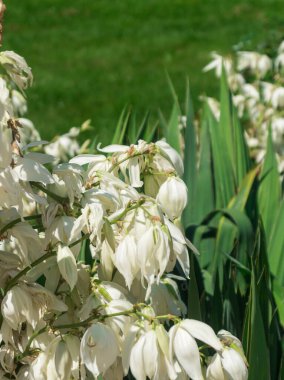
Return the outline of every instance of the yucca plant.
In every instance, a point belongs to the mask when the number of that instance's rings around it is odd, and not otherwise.
[[[235,333],[243,342],[249,365],[249,379],[280,379],[284,376],[283,365],[283,344],[282,335],[284,323],[284,236],[283,232],[284,216],[283,185],[278,170],[276,157],[270,132],[267,141],[266,157],[261,165],[256,165],[250,157],[250,153],[244,137],[244,131],[232,102],[224,69],[220,84],[220,100],[221,108],[220,121],[217,121],[208,104],[205,103],[200,115],[199,128],[195,126],[193,109],[188,82],[186,88],[185,106],[181,105],[169,78],[169,82],[174,102],[169,120],[160,112],[158,121],[154,122],[148,113],[139,126],[130,110],[124,110],[118,123],[113,143],[133,143],[140,138],[149,141],[156,135],[166,138],[171,145],[184,156],[185,171],[184,179],[189,189],[189,203],[184,213],[183,222],[188,238],[193,241],[200,255],[191,254],[191,276],[184,297],[188,297],[188,313],[191,318],[196,318],[209,322],[217,330],[223,327]],[[187,125],[184,134],[180,129],[180,120],[182,115],[186,116]],[[184,152],[180,144],[184,138]]]

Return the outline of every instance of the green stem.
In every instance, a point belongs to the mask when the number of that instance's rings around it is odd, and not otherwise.
[[[47,189],[43,186],[40,184],[36,182],[32,182],[31,185],[37,188],[46,194],[51,198],[55,200],[59,203],[64,203],[68,202],[68,198],[64,198],[54,193]]]
[[[0,232],[0,236],[4,234],[4,233],[15,225],[23,221],[22,218],[18,218],[14,220],[8,223],[8,224],[1,228]],[[24,217],[23,219],[26,221],[42,218],[40,214],[36,214],[38,215]]]
[[[121,220],[124,216],[126,216],[129,211],[139,208],[144,202],[145,204],[145,200],[146,199],[142,198],[133,205],[128,207],[127,207],[114,219],[108,222],[111,224],[114,224]]]
[[[46,332],[47,328],[47,326],[46,326],[41,329],[33,333],[29,339],[27,344],[22,354],[21,354],[16,357],[16,361],[18,361],[22,360],[22,359],[30,354],[30,347],[34,339],[43,333]]]
[[[56,255],[56,252],[52,251],[48,252],[36,260],[28,266],[26,267],[21,271],[12,279],[7,284],[5,288],[4,293],[5,294],[14,286],[17,284],[18,280],[22,277],[30,270],[47,259]]]
[[[74,329],[79,327],[83,327],[87,325],[91,322],[95,320],[103,321],[104,320],[107,318],[111,318],[119,316],[127,316],[136,312],[134,308],[132,308],[121,312],[103,315],[93,315],[83,321],[75,323],[59,325],[58,326],[54,326],[52,327],[59,330],[62,329]]]
[[[146,152],[142,153],[138,152],[140,153],[136,153],[132,155],[128,156],[123,159],[112,165],[108,171],[109,173],[111,172],[122,163],[132,158],[139,156],[141,156],[149,154],[151,152]]]
[[[8,282],[4,291],[4,295],[14,286],[17,284],[18,280],[22,277],[30,270],[47,259],[56,255],[56,251],[50,251],[45,254],[26,267],[21,271],[12,279]],[[69,245],[69,248],[71,248],[84,240],[88,239],[89,238],[89,234],[87,234],[82,237]]]

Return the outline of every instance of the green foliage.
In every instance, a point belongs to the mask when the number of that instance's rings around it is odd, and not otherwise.
[[[281,339],[284,323],[284,267],[283,263],[284,237],[283,231],[284,219],[284,202],[281,190],[276,158],[270,134],[268,138],[266,156],[262,166],[256,166],[251,162],[242,127],[232,104],[224,72],[221,79],[221,114],[220,121],[216,120],[207,104],[203,108],[198,132],[190,121],[185,132],[185,178],[190,194],[190,200],[184,215],[184,223],[188,236],[194,243],[201,255],[193,261],[195,274],[189,282],[189,315],[203,319],[218,329],[224,328],[233,332],[243,340],[245,352],[249,362],[249,379],[280,379],[283,353],[283,343]],[[199,296],[199,306],[195,303]]]
[[[249,379],[281,379],[283,348],[281,337],[284,324],[284,267],[283,263],[284,237],[283,231],[284,219],[284,204],[275,154],[269,133],[266,156],[262,166],[257,166],[251,162],[242,127],[232,103],[224,72],[221,79],[221,116],[218,122],[213,115],[208,104],[204,105],[200,118],[199,129],[195,126],[193,107],[188,82],[186,88],[185,105],[182,107],[170,79],[168,78],[173,99],[172,113],[168,119],[160,110],[159,119],[155,123],[147,112],[141,123],[137,122],[135,114],[128,109],[124,108],[118,123],[113,143],[134,143],[139,137],[149,141],[154,138],[166,137],[168,142],[184,155],[184,179],[189,189],[189,202],[182,219],[188,236],[201,254],[197,257],[190,251],[191,271],[187,294],[188,313],[190,318],[201,319],[209,323],[217,330],[223,328],[233,332],[243,341],[245,351],[249,364]],[[187,115],[186,129],[181,132],[179,124],[181,115]],[[185,145],[184,152],[181,148],[183,140]]]
[[[220,98],[221,112],[220,121],[216,120],[208,104],[204,104],[197,129],[194,119],[193,105],[187,81],[185,106],[182,107],[172,83],[168,77],[173,100],[172,112],[168,118],[160,110],[159,120],[155,120],[148,112],[140,123],[134,112],[128,107],[124,108],[119,119],[112,143],[132,144],[141,138],[147,141],[163,137],[184,156],[184,180],[189,190],[189,201],[183,216],[183,222],[187,236],[194,244],[200,253],[198,257],[190,251],[191,271],[187,294],[183,299],[188,305],[189,317],[207,321],[216,330],[227,329],[242,339],[249,364],[249,379],[280,380],[283,369],[283,344],[281,340],[284,323],[284,236],[283,232],[284,218],[284,202],[275,154],[270,133],[268,137],[266,154],[263,165],[256,165],[251,161],[242,126],[232,104],[225,73],[221,79],[221,89]],[[180,118],[184,114],[187,118],[185,130],[180,129]]]

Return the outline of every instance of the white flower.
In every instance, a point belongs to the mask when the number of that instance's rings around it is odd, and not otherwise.
[[[88,204],[82,209],[81,214],[75,223],[72,232],[73,235],[79,235],[81,231],[90,234],[90,240],[92,244],[92,247],[94,254],[101,249],[101,243],[102,243],[101,239],[102,231],[104,223],[104,219],[103,218],[105,213],[102,204],[99,202],[96,203]]]
[[[16,175],[10,167],[5,168],[7,169],[0,170],[0,206],[5,208],[9,208],[13,205],[21,213],[22,208],[23,206],[22,202],[23,194],[23,190],[19,184],[19,180]],[[0,157],[1,160],[1,154]],[[1,140],[1,135],[0,138]]]
[[[32,146],[36,144],[42,145],[47,143],[47,141],[40,141],[41,139],[39,132],[36,130],[34,124],[29,119],[21,117],[18,120],[21,126],[21,128],[19,128],[19,132],[21,137],[21,142],[22,150],[23,150],[28,147]],[[26,148],[24,145],[27,144]]]
[[[245,83],[245,79],[244,78],[241,74],[237,73],[234,73],[228,76],[228,82],[230,89],[234,92],[238,91],[244,84]]]
[[[271,99],[272,106],[276,109],[279,108],[284,108],[284,87],[278,87],[273,91]]]
[[[159,284],[152,284],[151,289],[149,296],[150,302],[151,300],[151,305],[157,315],[164,315],[169,313],[180,316],[185,314],[187,309],[185,305],[181,299],[178,287],[175,281],[170,278],[166,277],[161,280]]]
[[[170,176],[161,186],[157,195],[157,201],[163,210],[167,215],[172,220],[180,217],[187,203],[187,187],[181,179],[177,177]]]
[[[166,268],[169,260],[170,254],[170,249],[168,237],[166,233],[158,226],[151,226],[141,237],[138,242],[138,258],[142,276],[146,278],[149,284],[156,282],[158,283]]]
[[[172,360],[175,357],[181,366],[192,380],[202,380],[203,378],[201,368],[199,350],[195,339],[198,339],[214,348],[215,350],[220,351],[223,349],[222,345],[211,327],[200,321],[190,319],[186,319],[171,328],[169,332],[170,340],[170,351]]]
[[[59,137],[53,142],[44,147],[45,151],[45,152],[57,158],[57,163],[60,162],[64,162],[68,161],[69,158],[74,156],[78,154],[80,150],[80,147],[77,141],[75,140],[71,129],[68,133],[64,134]]]
[[[31,70],[24,58],[12,51],[4,51],[0,53],[0,62],[6,70],[8,74],[16,84],[21,90],[25,89],[32,84],[33,78]]]
[[[244,115],[245,105],[245,97],[241,94],[233,96],[233,102],[238,111],[238,116],[241,117]]]
[[[274,65],[275,63],[275,68],[278,72],[282,73],[284,66],[284,52],[280,53],[276,58],[275,61]]]
[[[160,154],[170,161],[170,162],[173,166],[179,176],[182,176],[184,171],[183,161],[182,161],[181,157],[176,150],[173,149],[167,142],[163,140],[159,140],[155,145],[159,148],[160,152]]]
[[[138,261],[137,248],[136,242],[134,237],[128,234],[121,242],[117,248],[114,254],[114,263],[116,267],[125,279],[126,285],[130,289],[132,283],[139,270],[139,265]]]
[[[28,285],[23,283],[15,286],[7,292],[2,302],[1,307],[2,314],[8,324],[12,329],[17,330],[21,323],[27,322],[35,329],[37,324],[47,311],[60,311],[62,312],[67,310],[67,306],[54,295],[46,289],[38,284]]]
[[[245,97],[252,99],[256,102],[257,101],[259,101],[260,97],[260,95],[258,91],[254,85],[247,83],[242,86],[242,91]]]
[[[176,373],[173,366],[169,363],[169,348],[168,337],[165,331],[159,333],[159,327],[157,331],[151,330],[141,335],[132,348],[130,356],[130,365],[131,371],[136,380],[146,380],[146,377],[151,380],[170,379],[176,379]]]
[[[105,373],[110,366],[114,363],[117,358],[119,354],[119,349],[115,334],[114,333],[109,326],[107,326],[101,323],[96,323],[89,327],[85,332],[81,341],[81,349],[80,349],[82,361],[91,373],[96,377],[100,375]]]
[[[78,278],[76,261],[74,256],[72,252],[68,246],[64,246],[60,244],[58,245],[57,256],[57,261],[60,273],[69,285],[72,291],[77,282]]]
[[[255,52],[244,51],[240,51],[239,53],[238,51],[238,70],[240,71],[249,70],[258,77],[263,78],[272,67],[272,62],[270,58],[266,55]]]
[[[68,348],[68,346],[64,340],[61,340],[61,337],[57,337],[53,339],[43,352],[40,353],[36,359],[32,363],[30,368],[29,379],[32,380],[69,380],[70,378],[72,363],[72,358]]]
[[[284,39],[280,44],[278,48],[278,52],[279,54],[283,52],[284,52]]]
[[[260,55],[260,56],[257,63],[257,72],[259,77],[261,78],[265,77],[266,74],[271,70],[272,66],[272,62],[270,58],[266,55]]]
[[[13,242],[14,246],[14,253],[18,255],[21,260],[22,266],[26,266],[31,264],[34,261],[40,257],[43,251],[43,245],[41,240],[37,232],[33,229],[29,223],[25,222],[21,222],[16,224],[8,230],[8,235],[9,239]]]
[[[74,217],[63,215],[65,216],[57,216],[51,224],[46,230],[45,235],[45,244],[47,245],[49,244],[54,245],[59,242],[69,246],[72,243],[80,239],[81,237],[81,230],[76,228],[76,220]],[[71,249],[75,257],[77,257],[81,248],[78,244],[71,248]]]
[[[82,197],[83,189],[83,171],[80,165],[74,164],[66,163],[64,164],[60,164],[53,168],[53,173],[60,179],[64,181],[66,188],[68,197],[71,205],[74,203],[75,199],[79,199]]]
[[[212,52],[211,55],[212,59],[213,58],[211,62],[203,68],[203,72],[207,72],[211,70],[215,70],[215,75],[219,78],[221,77],[223,65],[227,74],[231,73],[232,69],[232,62],[231,58],[227,58],[223,57],[215,52]]]
[[[207,369],[206,376],[206,380],[247,380],[248,376],[248,372],[247,367],[241,355],[235,350],[228,347],[223,350],[221,354],[217,353],[213,356],[209,365]]]

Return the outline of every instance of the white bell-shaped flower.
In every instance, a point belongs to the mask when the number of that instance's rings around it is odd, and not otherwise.
[[[157,226],[151,226],[141,237],[138,242],[138,258],[142,276],[147,279],[148,283],[151,284],[156,281],[158,283],[161,277],[165,271],[169,260],[170,254],[170,248],[168,235],[163,231],[161,227]]]
[[[59,269],[60,272],[62,276],[69,285],[72,291],[77,282],[78,278],[77,270],[77,266],[75,258],[70,248],[61,244],[58,245],[57,256],[57,261]]]
[[[171,219],[179,218],[181,215],[187,203],[187,188],[184,182],[180,178],[171,176],[162,184],[157,195],[157,201],[167,216]]]
[[[161,154],[171,162],[175,169],[178,175],[182,177],[184,170],[183,162],[181,157],[176,150],[174,150],[165,140],[161,140],[155,143],[155,145],[159,147]]]
[[[241,355],[237,351],[232,348],[226,347],[221,354],[217,353],[213,356],[207,368],[206,376],[206,380],[247,380],[248,376],[248,372],[247,367]]]
[[[138,261],[137,248],[136,242],[134,237],[128,234],[121,242],[115,252],[114,257],[114,263],[119,272],[122,274],[125,280],[127,287],[130,289],[133,281],[139,270],[139,265]]]
[[[174,368],[169,361],[169,346],[167,333],[164,330],[164,333],[157,328],[157,330],[151,330],[142,334],[132,348],[130,356],[130,365],[131,371],[136,380],[146,380],[147,377],[151,380],[168,379],[176,379],[176,373]]]
[[[110,327],[101,323],[95,323],[87,329],[81,341],[81,349],[80,349],[82,361],[90,372],[96,377],[106,372],[110,366],[114,363],[117,358],[119,354],[119,348],[115,334]]]
[[[169,330],[170,342],[170,349],[172,361],[176,357],[178,362],[192,380],[203,380],[202,370],[201,367],[199,350],[195,338],[209,345],[218,351],[222,351],[223,347],[218,338],[211,327],[204,323],[193,319],[184,319],[181,323],[174,326]]]

